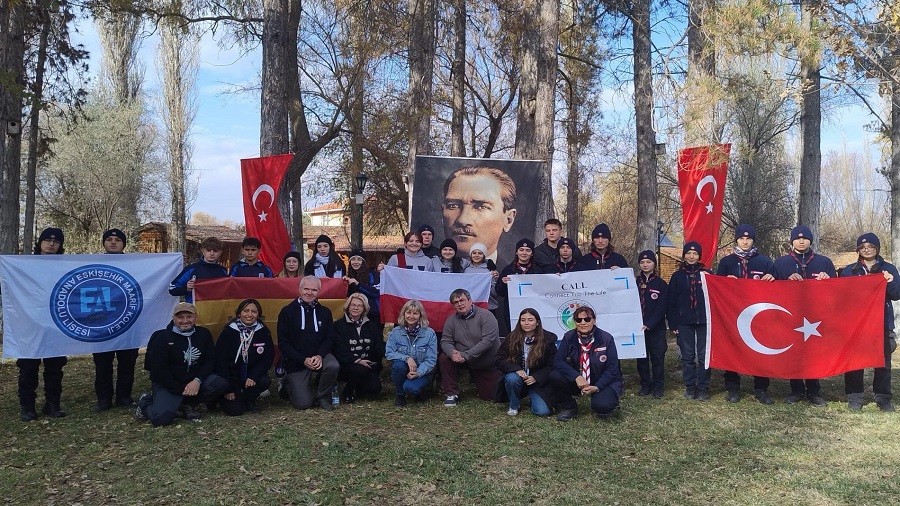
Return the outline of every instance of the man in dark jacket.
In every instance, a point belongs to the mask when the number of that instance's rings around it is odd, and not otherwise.
[[[560,274],[574,271],[577,264],[577,259],[574,254],[579,251],[574,241],[568,238],[562,238],[558,240],[557,257],[555,261],[543,267],[543,273],[556,274]]]
[[[440,257],[440,249],[433,244],[434,236],[434,230],[432,226],[427,224],[422,224],[417,231],[422,239],[422,253],[431,258]]]
[[[331,310],[316,301],[321,287],[321,282],[316,276],[305,276],[300,280],[299,291],[300,297],[283,308],[279,314],[277,327],[280,349],[285,361],[286,376],[284,380],[285,390],[288,398],[297,409],[307,409],[315,403],[328,412],[332,410],[332,394],[336,384],[340,367],[338,362],[331,352],[336,335]],[[317,378],[318,384],[314,392],[313,384]]]
[[[228,381],[213,372],[215,364],[213,339],[208,329],[196,326],[197,312],[193,304],[181,302],[174,308],[172,320],[167,328],[154,332],[148,343],[146,359],[152,386],[152,394],[143,394],[139,400],[135,415],[139,420],[150,420],[154,426],[171,425],[182,407],[185,418],[199,420],[200,415],[196,408],[202,402],[210,402],[223,394],[228,386]]]
[[[818,280],[836,277],[836,272],[832,261],[827,257],[814,253],[811,248],[811,242],[814,236],[808,227],[801,225],[793,228],[790,237],[792,249],[790,253],[775,260],[774,265],[774,274],[776,279],[783,280],[803,281],[809,279]],[[805,398],[813,405],[823,407],[827,405],[827,401],[822,397],[820,381],[816,379],[790,379],[791,393],[785,400],[788,404],[793,404]]]
[[[557,262],[559,258],[559,248],[562,237],[562,224],[557,218],[551,218],[546,220],[544,225],[545,239],[534,250],[534,261],[537,265],[546,270]],[[581,257],[581,253],[577,246],[573,248],[572,257],[572,261],[576,260]]]

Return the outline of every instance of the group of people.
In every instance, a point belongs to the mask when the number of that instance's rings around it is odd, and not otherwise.
[[[544,223],[545,239],[538,245],[526,237],[517,242],[513,260],[500,271],[482,243],[468,244],[468,258],[463,258],[453,238],[434,246],[434,229],[427,224],[404,235],[404,245],[385,265],[431,272],[479,272],[491,276],[492,286],[487,310],[475,305],[466,289],[455,290],[449,299],[455,310],[440,333],[429,327],[428,315],[419,300],[406,302],[386,340],[379,312],[380,273],[385,264],[369,267],[363,251],[351,251],[346,265],[327,236],[316,238],[314,256],[304,264],[301,252],[287,252],[278,274],[259,260],[260,240],[249,236],[242,243],[242,259],[228,271],[218,263],[224,244],[213,236],[201,242],[199,260],[189,265],[170,283],[169,292],[185,300],[176,306],[170,324],[150,337],[145,362],[153,389],[134,403],[132,393],[138,349],[95,354],[97,412],[117,406],[134,406],[136,417],[162,426],[179,417],[198,419],[202,403],[234,416],[257,409],[257,399],[273,385],[269,374],[277,353],[258,300],[250,298],[239,303],[233,318],[215,341],[207,329],[197,326],[192,294],[196,280],[227,276],[298,277],[299,297],[282,309],[278,317],[279,394],[295,407],[333,409],[332,396],[340,381],[345,383],[339,398],[346,403],[380,394],[382,365],[387,359],[397,407],[425,397],[440,388],[447,408],[459,404],[459,371],[468,370],[480,399],[508,402],[508,414],[517,415],[526,396],[535,415],[570,420],[578,413],[574,394],[589,396],[592,413],[605,418],[617,411],[624,386],[615,344],[590,307],[579,307],[574,314],[575,327],[561,338],[543,329],[538,311],[525,308],[511,330],[506,289],[512,275],[624,268],[630,265],[613,247],[611,229],[603,222],[593,229],[588,251],[583,255],[575,241],[562,236],[562,223],[552,218]],[[637,361],[641,396],[663,397],[667,328],[676,335],[681,359],[685,398],[709,401],[709,371],[705,365],[707,317],[700,273],[711,271],[699,261],[703,253],[698,242],[685,243],[680,264],[668,282],[660,278],[656,254],[650,250],[639,252],[637,277],[647,355]],[[813,236],[809,227],[797,226],[790,233],[791,252],[772,261],[754,247],[756,231],[744,223],[736,228],[734,251],[720,261],[714,274],[762,281],[826,279],[838,275],[830,259],[811,250]],[[878,408],[891,412],[890,356],[895,347],[892,300],[900,300],[897,269],[880,256],[880,240],[870,232],[857,240],[858,261],[841,270],[841,276],[880,274],[886,278],[884,337],[885,366],[875,369],[873,388]],[[44,363],[45,414],[51,417],[66,416],[60,405],[65,357],[18,360],[21,419],[29,422],[37,417],[35,405],[40,363]],[[335,320],[330,310],[317,302],[322,277],[345,278],[349,287],[342,315]],[[817,406],[826,405],[818,379],[791,379],[788,404],[806,400]],[[64,238],[62,230],[48,227],[37,238],[34,254],[62,254]],[[848,408],[859,411],[864,404],[863,370],[845,374]],[[123,253],[128,238],[120,229],[104,232],[101,245],[108,254]],[[741,395],[739,374],[725,371],[726,401],[739,402]],[[768,378],[754,377],[754,397],[763,404],[772,404]],[[118,360],[117,382],[113,383],[113,361]]]

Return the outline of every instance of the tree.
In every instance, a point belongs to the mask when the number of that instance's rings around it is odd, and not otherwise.
[[[451,144],[450,155],[460,157],[465,156],[464,127],[465,111],[466,61],[466,27],[467,21],[466,0],[454,0],[454,55],[451,74],[452,82],[452,107],[451,130]]]
[[[653,113],[654,106],[653,95],[651,49],[650,8],[651,4],[650,0],[635,0],[632,4],[631,20],[633,31],[634,63],[634,87],[635,119],[637,148],[636,152],[638,188],[636,251],[641,251],[655,248],[657,244],[658,198],[657,164],[656,155],[656,135],[654,130]]]
[[[25,81],[24,63],[25,45],[25,5],[20,2],[11,3],[7,0],[0,0],[0,67],[0,81],[3,85],[0,90],[0,171],[0,253],[13,254],[19,252],[19,230],[21,158],[21,122],[23,107],[23,93]]]
[[[805,48],[801,47],[801,80],[802,93],[800,119],[801,145],[801,154],[798,217],[798,223],[809,226],[814,232],[814,247],[818,247],[821,191],[820,187],[821,171],[821,76],[820,72],[821,58],[821,50],[815,34],[819,29],[817,19],[820,15],[819,0],[800,0],[802,26],[809,31],[813,39],[811,44]]]
[[[434,72],[436,8],[435,0],[409,0],[409,20],[410,18],[408,51],[409,57],[409,117],[410,124],[409,133],[410,137],[409,148],[409,173],[408,177],[411,187],[415,182],[415,156],[420,155],[431,155],[432,88]],[[411,198],[409,204],[411,210],[412,203]]]
[[[138,97],[143,83],[143,69],[139,67],[137,55],[140,46],[141,38],[139,34],[142,23],[142,17],[125,10],[112,12],[98,13],[97,20],[97,27],[103,49],[102,77],[113,97],[120,103],[125,103]],[[131,0],[123,0],[127,5]]]

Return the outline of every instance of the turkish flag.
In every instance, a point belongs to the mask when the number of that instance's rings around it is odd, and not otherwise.
[[[883,276],[856,276],[823,280],[785,281],[765,281],[717,276],[703,273],[703,286],[708,313],[707,341],[707,363],[709,367],[757,376],[788,379],[820,379],[855,370],[884,366],[884,308],[886,281]]]
[[[259,257],[262,262],[271,268],[275,274],[282,269],[282,258],[291,248],[291,241],[278,206],[278,197],[280,185],[293,156],[292,154],[279,155],[241,160],[242,187],[246,230],[247,236],[259,238],[262,245]]]
[[[678,152],[678,180],[683,216],[683,226],[685,242],[692,241],[698,242],[702,248],[701,262],[710,267],[716,254],[725,192],[726,176],[731,144],[717,145],[684,148]]]

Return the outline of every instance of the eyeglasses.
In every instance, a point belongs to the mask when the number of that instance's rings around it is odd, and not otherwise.
[[[467,302],[469,299],[468,299],[462,298],[464,299],[458,299],[454,301],[450,302],[454,305],[459,305],[459,304]]]
[[[584,323],[593,321],[593,317],[575,317],[574,319],[576,323]]]

